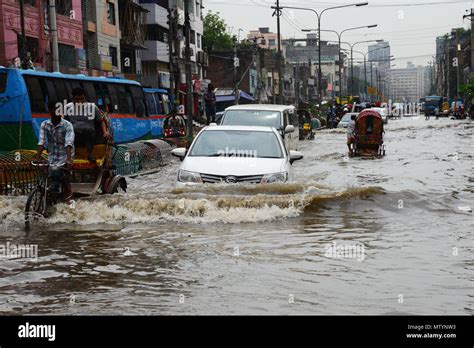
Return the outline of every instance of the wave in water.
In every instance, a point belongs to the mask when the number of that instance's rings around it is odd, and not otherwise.
[[[211,185],[181,188],[170,191],[143,195],[122,195],[100,196],[88,199],[78,200],[73,208],[64,204],[57,205],[52,216],[43,223],[50,224],[76,224],[80,225],[105,224],[174,222],[183,223],[240,223],[270,221],[277,219],[300,216],[306,209],[317,207],[320,203],[342,199],[347,199],[384,193],[383,189],[377,187],[357,188],[352,188],[336,191],[318,184],[272,184],[247,186],[241,185]],[[4,204],[7,199],[1,199],[0,204],[6,220],[23,222],[23,203],[17,200],[12,200],[8,206]]]

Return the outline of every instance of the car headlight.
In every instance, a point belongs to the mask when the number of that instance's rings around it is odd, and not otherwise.
[[[188,183],[203,183],[203,182],[199,173],[182,170],[179,170],[178,175],[178,180],[179,182]]]
[[[281,173],[277,173],[264,175],[261,181],[261,183],[269,183],[282,182],[286,182],[288,179],[288,172],[279,172]]]

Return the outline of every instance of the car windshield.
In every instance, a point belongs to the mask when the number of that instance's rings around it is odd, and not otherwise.
[[[210,131],[204,131],[195,141],[188,156],[214,157],[225,156],[268,158],[282,158],[283,154],[276,134],[272,132],[253,131],[221,130],[214,130]]]
[[[280,111],[258,110],[228,110],[225,114],[222,125],[234,125],[257,126],[262,126],[273,127],[279,130],[281,126],[280,117]]]

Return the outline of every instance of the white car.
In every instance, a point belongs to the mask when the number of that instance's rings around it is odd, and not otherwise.
[[[378,112],[382,118],[384,124],[387,124],[388,122],[388,117],[387,112],[385,108],[378,107],[375,107],[370,109],[370,110],[374,110]]]
[[[188,151],[184,148],[173,149],[171,154],[183,160],[178,172],[176,187],[192,184],[215,183],[250,183],[255,184],[264,183],[285,182],[291,180],[291,164],[295,161],[302,159],[303,155],[298,151],[290,151],[289,155],[277,130],[271,127],[251,126],[209,126],[202,129],[191,145]]]
[[[242,105],[237,105],[226,108],[220,124],[223,125],[261,126],[273,127],[277,129],[282,137],[287,150],[297,150],[299,143],[299,133],[298,116],[295,107],[291,105],[263,104],[244,104]]]
[[[338,128],[347,128],[347,126],[349,122],[350,121],[352,116],[358,117],[356,116],[360,113],[346,113],[342,118],[338,124]]]

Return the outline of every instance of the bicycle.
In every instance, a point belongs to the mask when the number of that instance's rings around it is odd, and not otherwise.
[[[59,190],[55,190],[53,186],[54,182],[51,182],[50,177],[49,169],[51,165],[46,161],[32,161],[31,165],[37,168],[38,184],[29,195],[25,205],[25,228],[29,230],[32,220],[37,220],[40,218],[47,218],[51,207],[59,202],[64,201],[64,193],[60,184]],[[51,166],[54,167],[66,171],[64,164],[63,164]]]

